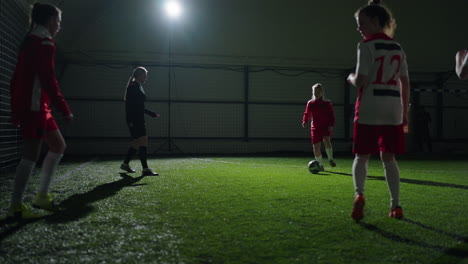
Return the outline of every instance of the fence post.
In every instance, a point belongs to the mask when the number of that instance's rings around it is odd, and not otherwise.
[[[244,141],[248,141],[249,139],[249,66],[244,66]]]

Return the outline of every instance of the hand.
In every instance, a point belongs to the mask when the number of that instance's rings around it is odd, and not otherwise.
[[[403,114],[403,125],[406,126],[409,124],[408,114],[406,113],[407,114]]]
[[[457,52],[456,57],[456,61],[460,63],[462,63],[467,55],[468,54],[468,50],[461,50]]]
[[[69,115],[65,116],[63,116],[63,119],[66,124],[67,122],[67,124],[72,122],[74,118],[74,116],[71,112]]]
[[[348,83],[349,83],[353,85],[354,85],[356,78],[356,73],[350,73],[347,78]]]
[[[160,117],[160,114],[153,112],[149,115],[153,118],[157,118]]]
[[[302,122],[302,126],[304,129],[307,123],[306,122]]]

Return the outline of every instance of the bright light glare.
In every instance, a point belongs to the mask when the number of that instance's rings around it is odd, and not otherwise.
[[[166,3],[165,8],[168,15],[173,18],[180,16],[180,15],[182,11],[181,7],[179,3],[175,1],[170,1]]]

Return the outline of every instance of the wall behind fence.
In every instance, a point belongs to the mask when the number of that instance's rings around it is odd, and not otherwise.
[[[26,7],[23,3],[13,0],[1,0],[0,3],[0,58],[0,171],[6,170],[15,166],[21,154],[22,148],[22,143],[18,130],[11,125],[10,120],[11,113],[9,85],[16,64],[17,56],[17,50],[19,45],[23,39],[28,25],[28,17]]]
[[[147,83],[144,85],[147,96],[146,107],[162,114],[159,119],[145,118],[151,147],[155,151],[170,138],[183,153],[243,153],[285,151],[310,151],[309,135],[310,131],[301,127],[302,116],[306,103],[311,98],[311,86],[320,81],[326,88],[326,96],[334,102],[337,121],[334,136],[337,141],[337,150],[349,150],[350,134],[345,135],[344,110],[344,72],[340,70],[287,69],[256,67],[189,65],[171,65],[170,108],[169,117],[169,67],[165,65],[146,65],[149,72]],[[120,153],[130,139],[125,122],[123,97],[125,86],[134,66],[100,64],[92,65],[80,63],[69,63],[66,68],[61,83],[63,91],[70,103],[76,117],[75,122],[64,129],[64,134],[68,138],[69,152],[83,153],[85,152]],[[101,145],[103,140],[109,143],[100,146],[90,142],[99,142]]]
[[[295,152],[311,152],[309,129],[301,128],[301,118],[307,101],[311,96],[311,86],[318,81],[324,85],[327,97],[333,102],[336,118],[333,140],[335,151],[351,151],[352,125],[354,102],[358,91],[347,85],[345,79],[347,72],[343,70],[321,70],[313,69],[224,66],[188,65],[171,65],[170,103],[170,117],[169,112],[169,67],[165,65],[147,65],[149,79],[144,86],[147,96],[146,107],[161,114],[159,119],[146,118],[147,129],[150,140],[150,151],[164,153],[168,151],[166,144],[170,138],[175,144],[171,152],[196,153],[254,153],[284,151]],[[124,65],[69,63],[61,81],[63,91],[69,100],[76,117],[75,123],[63,129],[69,143],[69,153],[97,153],[118,154],[125,150],[130,138],[125,122],[123,97],[125,86],[134,66]],[[468,131],[467,124],[453,121],[466,114],[466,84],[445,73],[450,79],[442,81],[437,74],[412,74],[414,82],[413,101],[417,100],[417,104],[426,107],[431,116],[430,131],[433,139],[439,141],[459,140],[459,145],[468,138],[463,131]],[[412,141],[413,134],[407,138]]]

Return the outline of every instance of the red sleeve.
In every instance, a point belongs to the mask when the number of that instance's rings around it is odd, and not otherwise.
[[[333,106],[331,102],[330,101],[328,105],[329,107],[329,119],[328,117],[329,122],[329,126],[334,127],[335,123],[335,116]]]
[[[311,115],[311,111],[309,106],[310,106],[311,101],[308,101],[305,109],[305,113],[304,111],[302,122],[305,123],[309,121]]]
[[[38,71],[39,79],[43,88],[46,92],[51,101],[52,105],[65,116],[72,114],[67,103],[59,88],[58,81],[56,80],[55,69],[55,45],[53,40],[49,39],[43,39],[41,42],[41,46],[39,54],[39,65]]]

